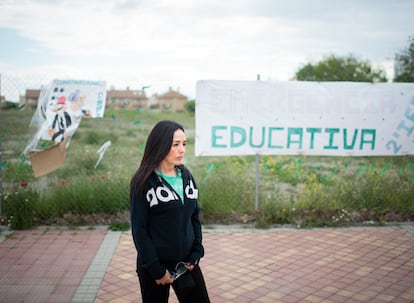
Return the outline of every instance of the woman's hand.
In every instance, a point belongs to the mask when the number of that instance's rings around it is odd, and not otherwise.
[[[188,271],[192,271],[194,269],[194,265],[192,264],[187,263],[186,265],[185,263],[185,267]]]
[[[171,275],[169,271],[167,270],[166,269],[165,275],[160,279],[155,280],[158,285],[162,285],[171,284],[173,283],[173,280]]]

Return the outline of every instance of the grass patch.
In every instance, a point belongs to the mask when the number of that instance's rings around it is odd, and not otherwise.
[[[29,161],[21,156],[30,136],[28,127],[34,111],[28,110],[2,110],[0,114],[2,193],[2,222],[16,228],[28,228],[37,224],[67,224],[80,225],[103,224],[110,225],[128,221],[129,202],[128,198],[129,181],[139,164],[144,149],[146,136],[157,121],[165,119],[176,120],[182,123],[186,129],[188,143],[185,162],[195,176],[199,189],[199,199],[203,223],[253,223],[259,227],[265,228],[274,224],[291,224],[302,227],[325,226],[341,226],[369,222],[380,224],[391,221],[406,221],[414,219],[414,156],[396,157],[377,157],[259,156],[259,207],[255,210],[255,157],[250,156],[236,157],[194,157],[195,114],[152,111],[107,110],[103,119],[83,120],[70,143],[64,165],[54,172],[38,178],[34,178]],[[97,149],[107,141],[112,141],[101,162],[96,166],[98,159]]]
[[[128,231],[130,228],[130,223],[128,222],[122,222],[118,221],[113,223],[110,225],[110,230],[115,231]]]

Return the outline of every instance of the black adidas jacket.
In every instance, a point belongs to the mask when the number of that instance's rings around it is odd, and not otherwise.
[[[150,176],[147,181],[146,189],[144,194],[136,193],[132,191],[130,199],[131,222],[132,236],[138,253],[137,265],[139,260],[144,268],[148,269],[151,275],[155,279],[159,279],[164,276],[166,268],[181,261],[188,262],[192,264],[197,263],[204,254],[204,249],[202,245],[202,239],[201,224],[199,216],[198,196],[198,192],[195,181],[190,173],[187,169],[181,168],[182,173],[184,192],[184,204],[181,200],[178,195],[166,181],[154,172]]]

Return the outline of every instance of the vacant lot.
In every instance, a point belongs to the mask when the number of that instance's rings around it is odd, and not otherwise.
[[[194,133],[195,121],[194,114],[150,111],[107,111],[102,119],[83,120],[68,146],[64,165],[52,173],[35,178],[29,161],[21,154],[35,131],[29,127],[33,112],[29,110],[2,110],[1,115],[1,157],[3,220],[13,221],[9,217],[16,218],[22,209],[30,209],[33,224],[78,224],[109,223],[128,220],[128,190],[129,179],[138,166],[149,131],[156,122],[163,119],[177,120],[185,126],[188,141],[186,164],[196,177],[200,191],[203,221],[226,223],[239,222],[261,226],[284,223],[295,224],[299,226],[340,226],[355,223],[412,220],[414,212],[414,178],[413,157],[327,157],[259,156],[258,208],[255,208],[256,196],[256,176],[255,157],[194,157]],[[99,156],[96,152],[107,140],[112,143],[95,169]]]

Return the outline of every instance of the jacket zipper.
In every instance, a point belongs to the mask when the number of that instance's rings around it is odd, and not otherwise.
[[[185,204],[183,200],[182,202],[181,198],[172,186],[161,176],[157,174],[158,177],[161,183],[167,185],[167,187],[175,193],[181,203],[180,202],[182,220],[181,221],[181,231],[183,235],[182,237],[181,250],[180,255],[184,258],[188,256],[184,256],[185,248],[186,235],[185,224]],[[184,187],[184,177],[183,179],[183,187]],[[185,194],[184,196],[184,200],[185,200]],[[185,261],[183,260],[178,260],[181,261]],[[183,192],[184,192],[184,188],[183,188]]]

